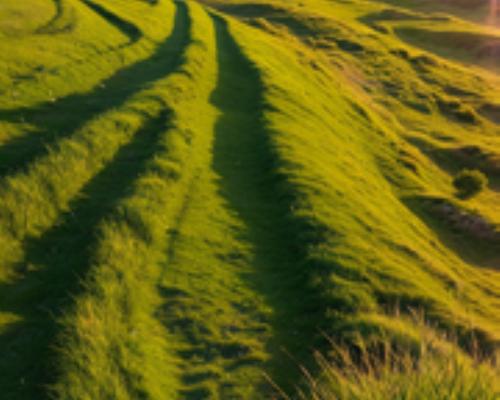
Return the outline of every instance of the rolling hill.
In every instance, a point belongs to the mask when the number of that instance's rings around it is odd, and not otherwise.
[[[279,399],[278,386],[290,394],[305,372],[321,377],[313,352],[328,354],[331,340],[359,350],[359,339],[375,354],[385,342],[416,354],[428,340],[468,360],[493,357],[500,339],[500,77],[500,30],[484,24],[489,10],[477,1],[459,0],[438,5],[424,1],[302,0],[245,1],[95,0],[4,0],[0,6],[0,132],[0,389],[3,399]],[[477,197],[458,196],[452,180],[464,168],[481,170],[490,183]]]

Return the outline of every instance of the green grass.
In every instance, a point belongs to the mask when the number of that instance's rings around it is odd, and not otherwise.
[[[388,343],[383,346],[378,356],[368,353],[361,342],[359,351],[355,352],[351,349],[334,344],[333,349],[334,355],[328,359],[319,353],[315,355],[321,370],[319,377],[313,377],[304,369],[304,378],[306,389],[299,389],[297,398],[315,400],[333,400],[350,399],[354,400],[385,399],[497,399],[500,394],[498,384],[498,370],[495,366],[495,359],[480,360],[478,356],[472,360],[456,352],[449,344],[443,343],[435,337],[429,336],[425,329],[420,334],[422,338],[422,344],[418,351],[411,351],[394,348]],[[287,394],[278,388],[283,399],[292,399]]]
[[[499,36],[495,29],[477,24],[453,4],[446,8],[405,2],[396,7],[389,2],[308,0],[263,2],[212,0],[193,2],[125,0],[71,0],[14,2],[7,0],[0,7],[0,52],[10,55],[0,60],[0,353],[0,391],[6,399],[247,399],[280,398],[278,387],[310,399],[429,398],[495,398],[495,370],[486,364],[473,374],[475,350],[491,357],[500,339],[499,229],[498,61],[482,51]],[[414,350],[426,345],[410,310],[423,308],[433,336],[456,337],[442,341],[458,359],[444,360],[434,353],[422,358],[427,369],[412,370]],[[381,374],[371,375],[355,355],[348,365],[331,363],[327,337],[339,338],[353,355],[359,336],[365,341],[369,366],[377,366]],[[456,198],[452,178],[463,168],[479,169],[488,177],[489,186],[472,199]],[[389,368],[397,361],[378,357],[381,344],[402,349],[403,367],[392,377]],[[469,222],[478,220],[483,224],[480,233]],[[300,383],[304,370],[309,371],[310,379]]]

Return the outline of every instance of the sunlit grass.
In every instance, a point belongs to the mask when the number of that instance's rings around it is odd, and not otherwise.
[[[375,346],[369,340],[359,337],[355,342],[348,344],[328,338],[331,347],[329,353],[315,352],[315,358],[320,371],[313,374],[300,365],[303,377],[301,382],[296,385],[296,389],[287,393],[274,383],[271,378],[267,377],[278,393],[277,397],[286,400],[355,400],[452,399],[457,400],[496,399],[500,396],[499,371],[496,363],[497,353],[483,354],[471,335],[471,358],[457,349],[455,340],[445,334],[439,334],[422,320],[417,320],[418,329],[416,333],[419,338],[419,345],[413,348],[399,342],[395,337],[386,339]]]
[[[498,252],[499,198],[499,99],[496,59],[484,52],[499,33],[416,4],[321,0],[260,2],[212,0],[197,2],[101,0],[14,3],[7,0],[0,6],[0,53],[9,55],[0,59],[0,353],[0,390],[7,399],[174,399],[262,399],[272,394],[262,378],[263,371],[288,394],[299,375],[285,353],[298,360],[308,374],[307,399],[347,399],[494,398],[496,371],[488,363],[479,365],[469,340],[473,333],[478,350],[488,352],[500,341]],[[474,198],[457,198],[452,178],[463,168],[481,170],[489,184]],[[386,313],[395,307],[424,309],[433,327],[422,337],[414,320]],[[433,341],[439,331],[457,336],[439,352]],[[327,353],[331,336],[348,346],[336,348],[334,362]],[[377,352],[358,346],[371,340],[378,344]]]

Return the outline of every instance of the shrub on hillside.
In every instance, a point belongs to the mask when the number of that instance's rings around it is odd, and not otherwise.
[[[485,188],[488,183],[486,176],[481,172],[477,170],[470,170],[464,169],[454,178],[453,183],[454,186],[457,190],[460,197],[469,198],[479,193]]]

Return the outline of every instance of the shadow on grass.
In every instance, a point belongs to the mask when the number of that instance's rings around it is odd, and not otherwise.
[[[219,49],[218,53],[220,70],[219,83],[210,100],[222,113],[215,127],[214,157],[213,168],[220,176],[219,195],[226,199],[231,208],[245,224],[246,230],[241,241],[252,243],[254,250],[253,268],[254,272],[243,277],[246,283],[256,292],[261,294],[273,310],[273,317],[269,322],[272,336],[265,348],[271,357],[262,368],[280,384],[285,385],[298,376],[298,367],[282,349],[285,348],[302,362],[307,363],[311,338],[317,333],[314,319],[305,320],[306,304],[313,305],[315,301],[305,287],[304,277],[300,270],[305,255],[290,219],[290,201],[294,196],[284,186],[276,171],[277,156],[273,151],[269,136],[270,132],[266,131],[263,113],[266,107],[263,95],[265,89],[256,67],[247,59],[230,33],[225,20],[214,15],[214,22]],[[262,382],[258,392],[267,393],[272,389]],[[236,360],[228,369],[233,370],[239,368],[240,360]],[[244,358],[240,361],[243,367],[246,363]]]
[[[75,27],[78,22],[77,19],[74,8],[69,4],[68,5],[67,0],[54,0],[56,7],[56,13],[52,19],[46,24],[42,26],[35,31],[36,34],[55,34],[71,32]]]
[[[70,309],[74,298],[83,289],[82,281],[92,264],[92,246],[98,239],[99,225],[106,216],[112,214],[118,201],[126,196],[133,183],[144,170],[148,160],[162,147],[159,142],[160,136],[166,129],[166,114],[147,121],[135,134],[129,143],[120,148],[112,161],[84,187],[79,198],[70,204],[70,210],[63,217],[61,223],[45,233],[39,238],[25,243],[25,258],[16,268],[21,276],[16,282],[0,287],[0,313],[14,315],[16,320],[0,332],[0,390],[3,399],[42,399],[49,398],[47,387],[55,381],[58,367],[54,355],[55,337],[58,331],[57,318]]]
[[[423,222],[431,230],[436,233],[441,244],[448,248],[461,259],[464,263],[475,266],[482,266],[484,262],[495,257],[498,253],[498,244],[487,240],[474,237],[463,230],[453,226],[452,222],[447,220],[440,215],[439,207],[448,205],[449,201],[444,198],[420,196],[407,197],[402,199],[403,204]]]
[[[221,340],[212,335],[206,321],[192,318],[204,307],[192,294],[172,288],[159,288],[167,306],[163,311],[169,328],[182,336],[189,348],[178,353],[191,368],[196,359],[196,374],[189,368],[182,376],[183,386],[182,396],[186,399],[227,398],[241,399],[242,388],[230,377],[248,367],[258,369],[262,367],[280,383],[285,385],[300,374],[298,365],[282,351],[282,346],[307,365],[311,337],[316,336],[321,307],[306,286],[307,277],[300,270],[303,265],[304,253],[294,225],[289,221],[290,207],[288,192],[278,192],[275,186],[280,184],[275,172],[276,156],[272,152],[263,119],[264,101],[263,94],[264,88],[255,66],[244,56],[228,30],[227,23],[217,16],[213,16],[216,35],[219,75],[217,86],[210,99],[211,103],[222,112],[214,128],[213,169],[220,178],[218,182],[218,194],[228,205],[230,213],[237,216],[246,226],[239,239],[253,247],[252,272],[241,272],[241,279],[257,296],[262,297],[273,311],[273,317],[263,323],[271,329],[271,337],[264,347],[271,360],[265,362],[260,354],[254,354],[241,338],[254,338],[266,333],[255,331],[263,326],[262,321],[250,325],[259,312],[242,304],[231,304],[232,308],[249,317],[249,325],[238,329],[231,341]],[[258,386],[244,398],[263,398],[273,390],[261,380],[260,382],[245,382],[245,387]],[[221,374],[205,373],[200,370],[212,371],[215,364],[223,367]],[[239,255],[228,253],[227,257],[237,262]],[[226,330],[237,328],[221,327]]]
[[[119,30],[124,34],[129,37],[130,44],[137,42],[143,35],[139,28],[135,25],[119,16],[98,3],[88,0],[80,0],[109,23]]]
[[[25,136],[13,138],[0,146],[0,176],[8,175],[27,170],[28,166],[37,158],[47,154],[49,148],[65,137],[69,137],[77,130],[93,119],[109,110],[117,109],[124,104],[128,98],[156,81],[165,77],[180,65],[182,61],[181,56],[189,41],[190,21],[186,4],[178,2],[173,31],[169,38],[162,44],[158,48],[154,55],[127,68],[119,71],[110,78],[104,81],[90,93],[71,95],[53,102],[49,102],[35,108],[22,108],[6,111],[0,111],[0,120],[8,121],[14,123],[24,122],[37,127],[37,131]]]

